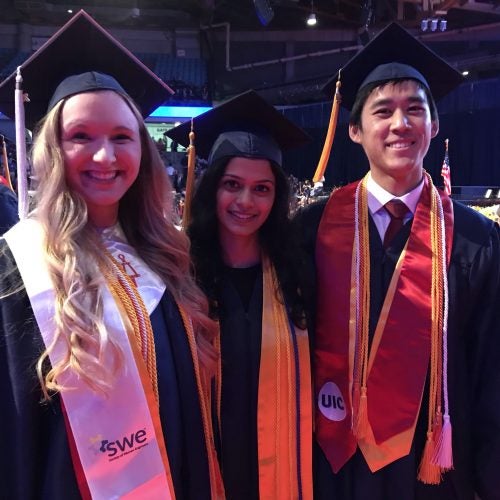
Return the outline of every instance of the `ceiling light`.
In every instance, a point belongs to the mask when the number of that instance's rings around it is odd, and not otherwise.
[[[314,9],[314,0],[311,0],[311,11],[306,21],[307,26],[309,26],[311,27],[316,25],[317,24],[317,20],[316,15]]]
[[[314,12],[311,12],[308,17],[306,22],[308,26],[314,26],[317,24],[317,20],[316,15]]]
[[[468,70],[464,70],[463,72],[462,70],[462,74],[463,76],[467,76],[469,75],[469,71]]]

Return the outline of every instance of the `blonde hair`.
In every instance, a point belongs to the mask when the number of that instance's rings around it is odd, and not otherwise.
[[[102,274],[98,267],[98,245],[95,230],[88,224],[87,207],[80,195],[70,190],[66,182],[64,161],[60,143],[60,118],[64,99],[49,112],[41,125],[32,149],[32,165],[37,185],[34,216],[41,224],[46,234],[45,253],[48,270],[52,280],[56,296],[54,317],[56,328],[54,340],[37,361],[37,373],[46,398],[50,392],[64,389],[57,381],[63,373],[71,370],[95,391],[106,393],[111,387],[115,375],[123,363],[122,351],[108,336],[104,324],[101,292]],[[162,161],[137,108],[129,97],[120,94],[134,114],[139,124],[142,154],[138,177],[120,202],[118,218],[128,241],[152,270],[162,278],[171,294],[190,316],[194,328],[200,365],[204,379],[208,380],[215,366],[216,356],[212,343],[217,327],[208,316],[207,300],[190,275],[189,241],[174,225],[170,184]],[[67,351],[64,357],[45,374],[43,367],[56,342],[65,342]]]

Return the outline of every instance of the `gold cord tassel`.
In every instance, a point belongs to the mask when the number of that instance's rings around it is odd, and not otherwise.
[[[189,136],[190,144],[188,148],[188,167],[183,214],[182,225],[183,230],[186,230],[190,221],[190,214],[191,202],[193,193],[195,176],[196,155],[196,151],[194,143],[195,135],[193,128],[193,118],[191,121],[191,129]]]
[[[8,158],[7,154],[5,137],[2,135],[0,135],[2,143],[2,152],[3,160],[4,172],[4,176],[8,184],[8,187],[13,191],[14,191],[11,180],[8,162]]]
[[[431,289],[432,311],[431,342],[430,370],[429,381],[429,398],[428,419],[427,438],[418,473],[418,479],[425,484],[437,484],[441,482],[443,470],[434,458],[436,451],[436,441],[442,432],[441,428],[441,397],[442,361],[440,354],[442,347],[442,332],[443,320],[442,309],[444,284],[442,279],[444,262],[439,258],[442,254],[442,247],[445,243],[443,236],[440,232],[438,216],[438,195],[433,188],[431,195],[431,207],[430,216],[432,259],[432,282]],[[432,186],[431,178],[428,183]]]
[[[314,183],[321,181],[324,175],[329,158],[335,134],[341,100],[340,87],[341,87],[340,76],[340,70],[339,75],[336,85],[336,87],[327,134],[320,159],[313,178]]]

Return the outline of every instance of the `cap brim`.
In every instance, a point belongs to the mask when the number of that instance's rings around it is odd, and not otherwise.
[[[194,118],[192,123],[196,138],[196,150],[198,155],[203,158],[208,158],[211,149],[216,140],[221,133],[238,130],[255,132],[272,137],[277,144],[283,151],[306,144],[311,140],[308,134],[288,119],[272,105],[268,103],[253,90],[249,90]],[[191,121],[187,121],[166,133],[171,139],[186,147],[189,145],[189,134],[191,130]]]
[[[28,94],[29,100],[25,105],[25,117],[26,127],[30,129],[46,114],[48,102],[57,86],[65,77],[90,71],[102,72],[113,76],[140,107],[143,116],[147,116],[173,94],[173,90],[106,31],[84,11],[80,11],[58,31],[41,47],[21,65],[22,85],[23,91]],[[15,72],[0,84],[0,111],[14,119],[14,108]]]
[[[397,23],[391,23],[358,52],[340,71],[342,104],[346,109],[351,109],[361,85],[369,74],[380,65],[395,62],[410,66],[414,68],[425,77],[433,97],[437,101],[463,82],[463,76],[454,68],[443,59],[409,33]],[[338,75],[338,70],[334,77],[327,82],[322,91],[333,98]],[[390,79],[389,75],[386,80]]]

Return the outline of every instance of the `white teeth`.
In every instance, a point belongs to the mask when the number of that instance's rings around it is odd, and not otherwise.
[[[242,220],[246,220],[250,219],[254,217],[253,215],[245,214],[240,214],[233,212],[231,212],[232,215],[237,218]]]
[[[98,171],[88,171],[87,174],[88,176],[97,180],[110,180],[114,179],[117,175],[117,171],[104,172]]]
[[[390,144],[389,147],[395,149],[400,149],[411,146],[411,142],[407,142],[403,143],[398,143]]]

